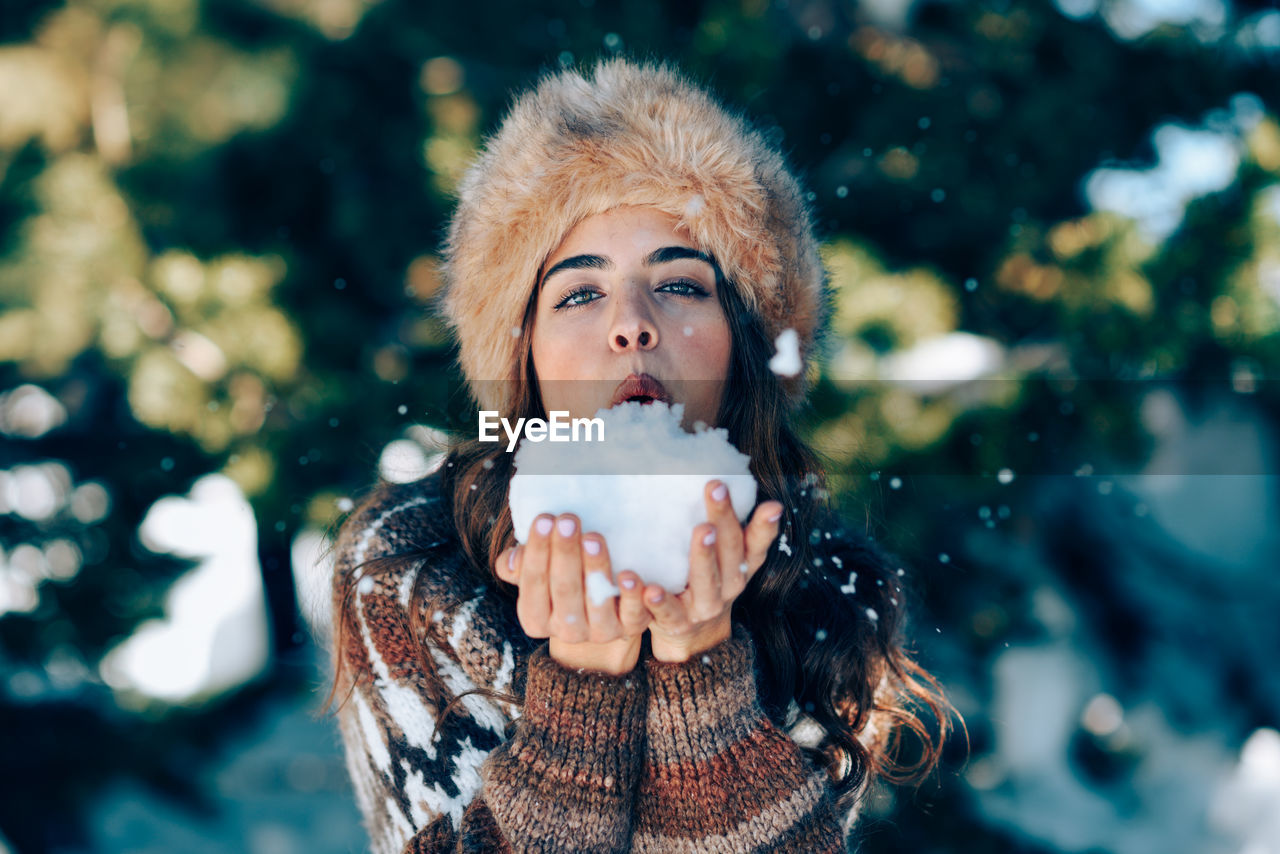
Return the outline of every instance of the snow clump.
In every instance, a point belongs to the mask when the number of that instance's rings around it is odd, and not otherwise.
[[[803,367],[799,346],[799,340],[798,333],[793,329],[789,328],[784,330],[776,337],[774,344],[776,353],[769,361],[768,366],[772,372],[778,375],[790,377],[799,374]]]
[[[703,488],[714,478],[727,484],[732,508],[740,522],[745,522],[756,502],[757,485],[749,469],[750,458],[733,447],[724,428],[711,428],[688,434],[681,427],[684,405],[654,403],[626,402],[594,414],[604,422],[603,441],[552,442],[522,442],[514,460],[516,472],[510,483],[509,502],[517,541],[525,544],[533,521],[539,513],[574,513],[581,519],[583,532],[597,532],[604,536],[614,576],[629,568],[647,583],[659,585],[676,595],[687,586],[693,527],[707,520]],[[609,593],[596,584],[596,595]]]

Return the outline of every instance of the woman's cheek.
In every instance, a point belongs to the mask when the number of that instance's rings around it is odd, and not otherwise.
[[[721,378],[727,375],[728,366],[730,361],[731,337],[726,323],[721,318],[719,323],[708,323],[699,328],[694,328],[692,335],[688,337],[693,354],[698,358],[697,364],[712,375],[710,378]]]
[[[556,318],[539,330],[541,340],[535,340],[533,350],[534,364],[540,378],[560,380],[584,379],[589,362],[585,357],[592,353],[591,340],[593,334],[604,335],[593,331],[584,321],[589,319]]]

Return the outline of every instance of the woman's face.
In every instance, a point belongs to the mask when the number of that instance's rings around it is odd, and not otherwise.
[[[532,336],[532,357],[545,410],[567,410],[571,417],[588,417],[628,396],[648,397],[655,390],[640,384],[622,385],[630,376],[646,375],[656,379],[673,403],[684,403],[684,427],[690,430],[697,420],[714,427],[730,365],[731,333],[716,290],[715,270],[709,258],[675,229],[676,218],[650,207],[626,206],[587,218],[572,229],[547,260],[539,287]]]

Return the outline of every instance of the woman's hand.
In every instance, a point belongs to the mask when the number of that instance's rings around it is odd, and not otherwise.
[[[599,572],[607,585],[615,584],[604,537],[597,533],[582,534],[580,521],[575,514],[539,515],[532,523],[526,543],[503,551],[495,567],[498,577],[518,585],[517,616],[525,633],[534,638],[548,637],[550,656],[566,666],[603,671],[616,674],[632,671],[637,661],[643,634],[651,618],[641,599],[643,585],[634,571],[619,573],[620,596],[611,596],[596,606],[586,594],[586,577]]]
[[[674,597],[657,584],[646,587],[643,601],[653,616],[650,630],[653,657],[662,661],[683,661],[731,637],[731,611],[733,603],[765,560],[769,546],[778,535],[783,507],[779,501],[766,502],[758,506],[745,528],[741,526],[733,509],[726,486],[718,481],[710,481],[704,492],[709,522],[695,526],[690,553],[690,575],[686,589]]]

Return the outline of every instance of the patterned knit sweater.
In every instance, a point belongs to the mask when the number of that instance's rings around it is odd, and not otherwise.
[[[374,854],[410,852],[842,852],[853,815],[837,815],[827,773],[810,762],[797,743],[815,743],[820,730],[792,704],[785,732],[764,713],[756,695],[754,641],[736,622],[730,639],[684,663],[661,662],[643,654],[635,670],[620,676],[564,667],[549,656],[547,641],[529,639],[520,628],[511,599],[498,594],[495,581],[478,584],[464,572],[465,560],[437,474],[413,484],[384,488],[345,523],[335,553],[335,614],[340,613],[343,582],[354,575],[355,591],[346,604],[360,632],[341,648],[349,675],[339,697],[355,684],[338,717],[348,768]],[[422,613],[425,637],[411,637],[408,619],[410,593],[419,572],[428,599],[438,603],[432,614]],[[464,698],[433,733],[438,711],[451,699],[477,686],[523,697],[523,707],[473,694]],[[357,565],[372,558],[426,551],[390,571],[364,573]],[[423,645],[435,672],[427,672],[417,651]]]

